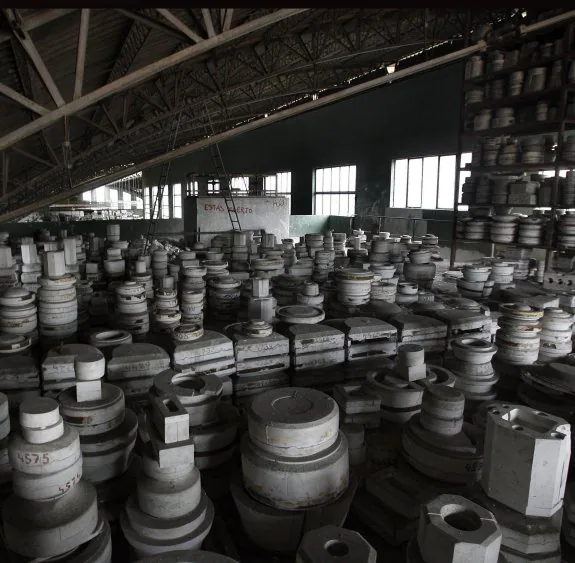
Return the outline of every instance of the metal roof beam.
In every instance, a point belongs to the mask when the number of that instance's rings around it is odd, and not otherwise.
[[[140,22],[148,26],[173,36],[179,40],[189,43],[189,37],[174,27],[167,25],[160,21],[132,10],[120,8],[115,8],[116,11],[127,17]]]
[[[210,10],[209,8],[201,8],[203,18],[207,33],[208,33],[208,37],[212,38],[216,36],[216,34],[213,23]]]
[[[71,102],[0,138],[0,151],[46,128],[65,116],[72,115],[105,99],[144,82],[168,69],[180,64],[248,34],[263,29],[288,18],[309,10],[305,9],[281,9],[262,17],[233,28],[215,37],[207,39],[135,71]]]
[[[232,21],[234,9],[232,8],[229,8],[225,9],[225,14],[223,26],[223,31],[226,31],[230,29]]]
[[[50,113],[50,110],[46,108],[24,96],[18,92],[7,86],[0,84],[0,94],[1,94],[11,99],[20,105],[39,115],[46,115]]]
[[[22,22],[22,27],[27,31],[31,31],[34,29],[38,28],[64,16],[76,11],[78,9],[75,8],[71,9],[55,9],[45,10],[39,13],[24,18]],[[0,43],[8,41],[12,38],[12,34],[2,32],[0,35]]]
[[[90,9],[82,9],[81,14],[81,18],[79,32],[76,68],[74,92],[73,99],[77,99],[81,97],[84,77],[86,51],[89,25]]]
[[[177,29],[184,34],[189,38],[196,43],[202,42],[203,38],[192,30],[171,12],[167,9],[159,9],[158,7],[157,11],[170,23]]]

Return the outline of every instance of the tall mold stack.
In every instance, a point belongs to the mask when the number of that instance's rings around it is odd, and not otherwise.
[[[15,287],[18,283],[18,274],[14,262],[10,246],[0,244],[0,290],[2,290],[11,287]]]
[[[116,287],[116,323],[119,329],[129,332],[133,338],[140,339],[144,339],[149,331],[150,325],[150,321],[147,304],[146,291],[144,285],[131,280],[124,283]]]
[[[72,275],[66,273],[64,251],[49,251],[44,254],[44,272],[39,281],[41,286],[38,292],[39,332],[44,344],[49,347],[59,341],[74,341],[78,327],[78,306],[75,286],[76,278]]]
[[[130,490],[130,481],[126,478],[122,479],[129,467],[132,460],[131,453],[135,444],[138,424],[136,415],[129,409],[125,408],[124,394],[120,388],[101,381],[105,373],[105,358],[99,351],[92,354],[83,354],[76,356],[74,363],[76,385],[65,390],[58,396],[62,418],[70,426],[76,429],[79,434],[83,461],[83,475],[85,479],[95,485],[98,491],[98,498],[109,519],[115,519]]]
[[[24,336],[28,338],[35,344],[38,340],[38,333],[37,329],[38,323],[36,300],[36,295],[32,292],[20,287],[20,288],[7,288],[0,295],[0,332],[11,335]]]
[[[77,561],[107,563],[111,562],[111,542],[109,524],[98,514],[96,490],[93,485],[82,478],[82,458],[79,436],[75,429],[64,424],[60,415],[57,402],[48,398],[26,399],[20,406],[19,416],[20,430],[12,434],[8,448],[10,462],[12,466],[13,493],[5,502],[2,509],[3,527],[7,560],[12,561],[18,556],[34,559],[45,559],[56,558],[63,562]]]
[[[236,443],[236,437],[240,419],[239,411],[228,402],[222,400],[222,384],[217,376],[210,374],[198,377],[193,377],[188,374],[177,373],[171,370],[166,370],[155,377],[151,394],[164,398],[170,396],[175,396],[187,412],[189,416],[189,435],[193,438],[195,462],[197,468],[201,470],[212,469],[225,464],[231,459]],[[230,473],[226,471],[224,476],[225,482],[217,493],[221,494],[226,491]]]
[[[22,287],[29,291],[36,291],[40,288],[39,279],[42,274],[42,266],[35,243],[31,242],[22,244],[21,247],[22,267],[21,278]]]
[[[328,396],[316,390],[301,388],[272,389],[255,397],[248,410],[248,433],[244,434],[241,443],[243,483],[237,478],[231,485],[231,491],[245,531],[250,540],[262,549],[281,552],[294,551],[308,530],[326,524],[341,525],[345,519],[356,487],[354,479],[350,478],[347,441],[344,434],[339,431],[339,416],[337,404]]]
[[[149,440],[144,446],[141,471],[138,477],[136,493],[129,498],[121,517],[121,527],[126,538],[137,558],[149,557],[177,550],[198,550],[210,530],[214,516],[214,508],[212,502],[202,489],[200,472],[194,464],[194,442],[189,433],[189,415],[175,395],[150,396],[151,403],[146,415]]]

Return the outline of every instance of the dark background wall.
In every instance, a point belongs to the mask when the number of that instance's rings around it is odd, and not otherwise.
[[[457,150],[461,79],[461,62],[403,80],[234,138],[220,144],[223,161],[230,174],[248,173],[259,174],[292,171],[292,214],[312,214],[312,180],[314,168],[353,164],[357,166],[356,214],[361,215],[382,215],[389,204],[391,163],[394,158],[452,153]],[[172,183],[182,181],[189,172],[211,174],[215,172],[209,149],[205,149],[172,162],[170,175]],[[144,181],[147,186],[158,182],[159,167],[144,172]]]

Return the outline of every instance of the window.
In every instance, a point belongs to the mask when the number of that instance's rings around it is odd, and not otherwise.
[[[279,172],[273,175],[265,176],[264,179],[264,190],[266,195],[282,195],[291,196],[291,172],[287,172]]]
[[[89,202],[91,202],[92,198],[92,193],[90,189],[89,191],[83,192],[82,195],[82,201]]]
[[[150,201],[150,189],[151,188],[148,187],[144,188],[144,218],[146,219],[150,219],[151,208]]]
[[[170,204],[169,187],[165,185],[162,191],[162,195],[161,202],[157,202],[161,205],[161,213],[157,216],[164,219],[170,219]]]
[[[431,156],[419,158],[399,159],[392,162],[392,185],[391,206],[399,208],[446,209],[453,209],[453,196],[456,174],[456,155]],[[460,172],[459,201],[461,201],[461,191],[465,178],[469,176],[469,172]],[[461,163],[462,167],[471,161],[471,153],[461,153]]]
[[[182,219],[182,193],[181,184],[174,184],[172,187],[173,214],[173,218]]]
[[[153,187],[151,188],[150,211],[150,218],[158,218],[160,215],[158,208],[158,203],[156,200],[158,191],[158,187]]]
[[[248,195],[249,191],[249,177],[231,177],[231,190],[234,195]]]
[[[207,184],[207,191],[208,195],[213,195],[218,194],[220,193],[220,189],[219,180],[209,180]]]
[[[131,209],[132,205],[132,197],[130,192],[124,191],[122,195],[123,207],[125,209]]]
[[[187,197],[196,196],[198,195],[198,181],[194,180],[190,181],[188,181],[186,187],[186,195]]]
[[[118,190],[113,188],[109,188],[110,205],[111,209],[118,209]]]
[[[356,167],[356,165],[347,166],[318,169],[314,170],[314,215],[331,215],[350,216],[355,214]]]

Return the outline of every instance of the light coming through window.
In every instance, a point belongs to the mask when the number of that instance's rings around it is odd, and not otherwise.
[[[355,214],[356,170],[356,165],[318,169],[314,170],[314,215],[328,215],[351,216]]]

